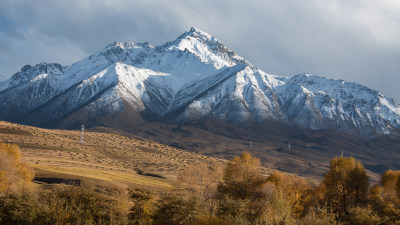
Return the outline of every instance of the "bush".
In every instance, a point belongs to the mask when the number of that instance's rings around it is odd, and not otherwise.
[[[40,199],[42,204],[42,211],[46,216],[41,218],[40,223],[47,224],[123,224],[127,222],[126,212],[118,206],[116,199],[111,199],[96,192],[90,187],[82,187],[68,186],[44,196]]]
[[[205,213],[203,209],[194,198],[189,199],[176,195],[163,195],[161,197],[149,190],[143,189],[134,189],[130,191],[130,196],[134,204],[130,211],[129,215],[130,223],[138,225],[169,225],[192,224]]]
[[[233,225],[231,224],[239,225],[245,225],[249,224],[247,221],[243,223],[242,223],[239,221],[233,219],[225,218],[220,218],[214,215],[210,216],[203,215],[196,218],[192,225]]]
[[[263,212],[263,206],[258,204],[254,204],[251,200],[247,199],[241,200],[243,199],[235,199],[228,196],[224,196],[219,199],[218,217],[225,219],[227,221],[235,221],[235,224],[253,224],[256,220],[260,218]]]
[[[22,224],[20,225],[29,224],[37,224],[38,219],[41,213],[37,200],[34,196],[24,193],[20,195],[9,195],[0,197],[0,224]]]
[[[335,216],[333,213],[327,212],[329,211],[325,208],[319,208],[314,211],[309,212],[307,215],[297,221],[297,224],[300,225],[311,225],[309,224],[316,225],[333,225],[340,224],[340,223],[336,221]]]
[[[178,196],[164,196],[159,202],[156,210],[153,216],[153,225],[177,225],[192,224],[201,213],[202,210],[198,207],[198,205],[196,201],[192,199],[188,199],[188,200]]]
[[[369,209],[365,208],[356,207],[351,209],[348,216],[344,219],[344,224],[353,225],[374,225],[379,223],[380,222],[380,218]]]
[[[97,193],[92,188],[68,187],[64,187],[58,190],[40,196],[39,198],[28,193],[24,193],[20,195],[9,195],[0,197],[0,224],[53,224],[57,225],[66,224],[127,224],[127,212],[118,206],[122,206],[116,202],[116,200],[110,199]]]

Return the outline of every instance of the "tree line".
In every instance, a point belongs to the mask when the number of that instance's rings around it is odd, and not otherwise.
[[[51,191],[37,193],[31,189],[30,183],[34,176],[30,167],[21,162],[18,146],[0,143],[0,224],[130,224],[141,225],[176,224],[213,225],[236,224],[240,225],[253,224],[359,224],[400,224],[400,171],[389,170],[382,174],[379,184],[371,186],[364,167],[361,162],[351,157],[336,157],[330,161],[330,168],[319,186],[314,186],[301,177],[276,171],[267,176],[260,172],[260,160],[245,152],[229,161],[224,168],[202,164],[187,169],[179,175],[176,186],[172,192],[157,192],[147,188],[133,188],[128,191],[129,196],[104,194],[94,187],[85,185],[77,186],[66,185]]]

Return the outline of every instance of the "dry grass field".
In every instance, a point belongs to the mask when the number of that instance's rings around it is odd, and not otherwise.
[[[201,163],[212,166],[222,166],[226,164],[226,160],[220,159],[198,154],[142,139],[136,139],[108,133],[90,132],[85,131],[83,144],[79,143],[81,132],[68,130],[52,130],[33,127],[12,123],[0,121],[0,142],[12,143],[20,147],[24,161],[34,168],[36,176],[35,181],[37,188],[50,188],[54,185],[62,183],[66,184],[86,182],[95,184],[99,186],[122,189],[127,187],[144,186],[162,190],[172,189],[179,173],[190,167]],[[271,174],[271,170],[260,168],[265,175]]]

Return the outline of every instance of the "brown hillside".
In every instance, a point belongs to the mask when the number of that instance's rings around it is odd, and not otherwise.
[[[111,184],[116,187],[145,186],[161,189],[170,189],[176,180],[177,175],[188,167],[195,166],[201,163],[208,165],[223,165],[227,162],[224,160],[198,154],[142,139],[136,139],[108,133],[90,132],[85,132],[83,145],[79,143],[81,131],[77,131],[45,129],[0,121],[0,142],[17,144],[21,149],[23,160],[35,169],[36,175],[35,182],[49,185],[60,183],[70,184],[74,183],[78,184],[84,181],[99,184]],[[260,168],[267,176],[271,171],[265,168]]]

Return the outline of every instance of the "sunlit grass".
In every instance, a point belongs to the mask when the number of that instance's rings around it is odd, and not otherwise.
[[[19,146],[21,148],[37,149],[52,150],[61,151],[78,152],[83,152],[81,151],[76,149],[53,146],[50,146],[38,144],[27,143],[15,142],[7,142],[5,143],[15,144]]]
[[[167,180],[160,178],[144,176],[139,175],[134,172],[130,173],[118,171],[105,171],[93,169],[83,168],[78,168],[64,167],[54,166],[35,164],[30,164],[30,166],[51,172],[85,177],[100,180],[112,182],[127,183],[136,184],[146,186],[154,186],[168,189],[172,188],[172,184]]]

